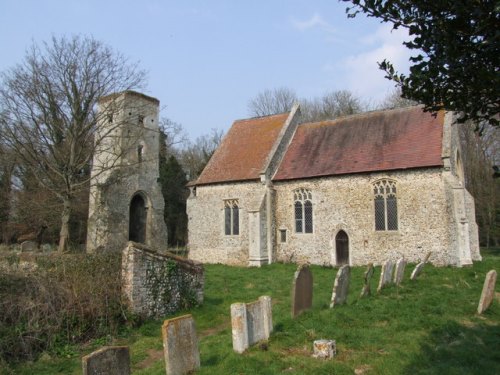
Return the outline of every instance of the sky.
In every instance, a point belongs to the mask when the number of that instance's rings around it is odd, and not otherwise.
[[[53,36],[87,35],[105,43],[148,72],[147,89],[143,92],[160,100],[161,116],[181,124],[191,139],[208,134],[214,128],[226,131],[236,119],[249,117],[248,102],[263,90],[284,87],[294,90],[300,98],[312,99],[334,90],[348,90],[372,104],[379,102],[393,90],[394,84],[385,78],[377,63],[387,57],[402,73],[407,72],[409,52],[401,43],[409,37],[403,30],[391,31],[390,25],[382,24],[379,20],[360,15],[353,19],[346,16],[345,9],[350,4],[333,0],[255,0],[251,1],[225,0],[177,0],[0,0],[0,73],[22,61],[29,46],[47,41]]]

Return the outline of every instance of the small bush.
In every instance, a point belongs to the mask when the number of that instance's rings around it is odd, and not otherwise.
[[[37,256],[30,260],[31,267],[20,267],[15,263],[4,261],[5,266],[0,269],[0,341],[0,359],[10,362],[27,359],[34,359],[42,350],[57,352],[59,348],[108,334],[115,334],[125,318],[121,298],[120,266],[121,258],[118,254],[79,254],[63,255]]]

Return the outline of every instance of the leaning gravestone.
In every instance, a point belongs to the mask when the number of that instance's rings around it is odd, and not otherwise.
[[[410,277],[411,280],[415,280],[420,274],[421,273],[423,268],[425,264],[425,262],[420,262],[422,263],[417,264],[412,273]]]
[[[389,260],[385,262],[382,266],[382,268],[379,283],[377,290],[379,292],[387,285],[391,283],[392,283],[392,278],[394,267],[394,266],[393,262]]]
[[[495,294],[495,288],[497,276],[497,272],[494,270],[490,270],[486,275],[481,296],[480,299],[477,310],[478,314],[481,314],[488,309],[491,304]]]
[[[256,301],[248,304],[242,303],[235,303],[230,306],[231,314],[232,334],[233,350],[238,353],[242,353],[253,344],[263,340],[268,340],[273,329],[272,322],[272,308],[271,297],[267,296],[262,296]]]
[[[404,258],[400,258],[396,263],[396,266],[394,274],[394,282],[396,285],[400,285],[403,280],[405,268],[406,266],[406,262]]]
[[[366,297],[370,295],[371,294],[371,290],[370,285],[371,279],[374,273],[374,268],[372,263],[370,263],[367,269],[364,274],[364,284],[360,297]]]
[[[82,365],[83,375],[100,375],[104,374],[109,375],[131,375],[130,366],[130,359],[129,348],[125,346],[111,346],[109,347],[104,347],[82,358]]]
[[[333,288],[331,301],[330,308],[333,308],[334,306],[343,304],[347,301],[348,292],[350,277],[350,269],[349,265],[343,265],[339,270],[336,276]]]
[[[162,327],[162,332],[166,371],[166,375],[180,375],[190,373],[194,371],[200,367],[200,357],[198,347],[198,341],[196,333],[194,320],[190,314],[179,317],[173,319],[165,320]]]
[[[37,249],[37,245],[35,242],[31,241],[25,241],[21,243],[21,251],[24,252],[29,252],[36,251]]]
[[[417,264],[410,277],[411,280],[414,280],[419,276],[423,269],[424,265],[428,262],[432,252],[428,252],[426,256],[423,261]]]
[[[292,291],[292,307],[291,312],[292,318],[294,318],[304,311],[309,309],[312,307],[313,287],[313,279],[311,271],[307,265],[302,265],[296,270],[294,277],[294,281]]]

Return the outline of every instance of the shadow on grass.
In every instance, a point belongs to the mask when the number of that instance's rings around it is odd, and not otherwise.
[[[448,322],[445,326],[431,332],[414,361],[407,366],[403,372],[405,374],[430,374],[434,375],[449,374],[479,374],[483,375],[492,374],[500,374],[500,327],[487,325],[462,325],[455,322]]]

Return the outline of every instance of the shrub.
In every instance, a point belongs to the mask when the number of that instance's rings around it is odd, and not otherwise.
[[[53,254],[34,256],[28,260],[15,262],[5,259],[0,270],[0,342],[0,358],[9,362],[25,359],[34,359],[39,352],[46,350],[55,350],[59,347],[84,341],[108,334],[114,334],[125,319],[121,298],[120,266],[121,258],[118,254],[76,254],[64,255]]]

